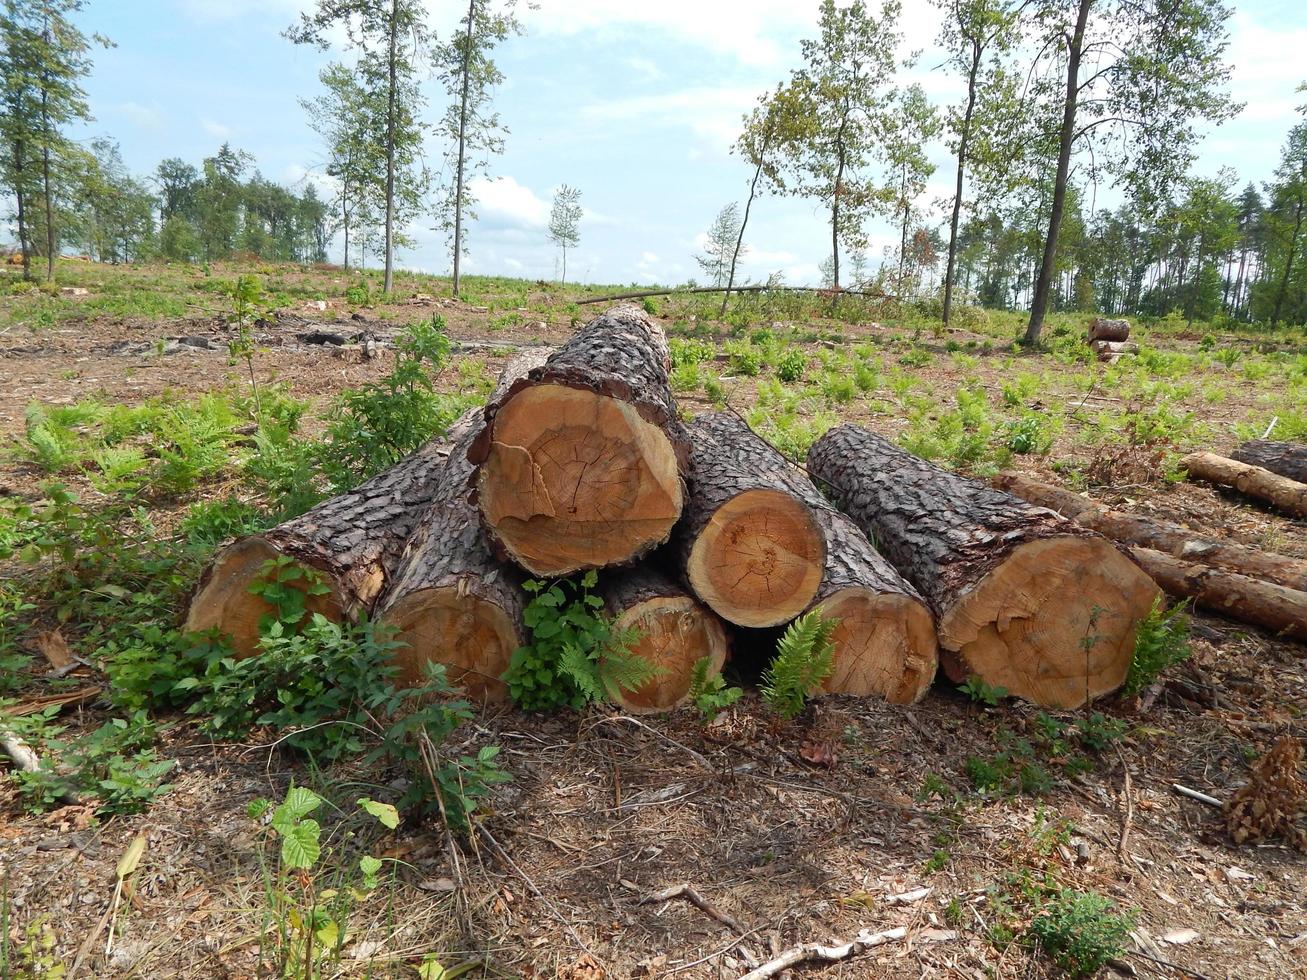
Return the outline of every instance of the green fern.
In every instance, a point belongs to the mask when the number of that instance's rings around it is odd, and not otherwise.
[[[785,631],[777,644],[777,653],[762,678],[762,696],[765,704],[783,718],[792,719],[802,711],[810,697],[816,693],[833,669],[834,647],[831,638],[840,621],[833,619],[824,619],[814,611],[797,618]]]
[[[714,671],[711,657],[705,656],[696,661],[691,671],[689,697],[708,723],[713,721],[721,711],[733,704],[742,696],[743,690],[738,687],[727,687],[719,669]]]

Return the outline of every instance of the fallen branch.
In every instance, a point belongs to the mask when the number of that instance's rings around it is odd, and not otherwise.
[[[841,961],[875,947],[904,939],[908,933],[906,927],[899,927],[878,933],[861,932],[852,940],[840,946],[826,946],[814,943],[795,946],[745,975],[741,980],[763,980],[773,977],[803,962],[814,961],[829,963]]]
[[[750,932],[739,920],[715,907],[696,889],[687,882],[640,898],[636,904],[643,905],[658,902],[670,901],[677,898],[683,898],[711,917],[741,936]]]
[[[1186,797],[1216,808],[1223,808],[1224,804],[1218,799],[1203,793],[1184,786],[1180,784],[1173,784],[1173,790],[1179,794]]]
[[[753,292],[805,292],[828,293],[832,298],[845,295],[852,295],[892,300],[897,298],[879,291],[836,290],[819,287],[787,286],[774,286],[761,284],[749,286],[733,286],[730,291],[734,293]],[[726,292],[726,287],[706,287],[656,289],[608,295],[577,300],[577,305],[582,305],[667,295],[698,294]]]

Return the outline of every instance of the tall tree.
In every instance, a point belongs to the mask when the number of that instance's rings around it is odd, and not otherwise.
[[[1266,291],[1270,297],[1269,316],[1271,324],[1280,323],[1291,305],[1291,287],[1296,266],[1301,279],[1305,256],[1299,254],[1307,250],[1307,122],[1300,122],[1291,129],[1275,174],[1276,180],[1268,187],[1271,203],[1267,210],[1268,244],[1266,263],[1271,276]]]
[[[1044,244],[1024,342],[1037,345],[1052,296],[1072,155],[1081,149],[1089,153],[1089,176],[1104,175],[1144,203],[1158,201],[1187,172],[1198,138],[1196,123],[1201,120],[1220,122],[1238,111],[1223,89],[1231,71],[1224,62],[1230,11],[1217,0],[1038,0],[1031,7],[1036,34],[1031,41],[1037,53],[1031,68],[1039,103],[1048,108],[1049,132],[1056,132],[1057,164]]]
[[[913,84],[903,91],[897,101],[898,125],[888,131],[883,151],[894,182],[893,211],[900,227],[900,239],[897,289],[902,290],[909,249],[909,228],[914,216],[913,210],[914,202],[925,191],[928,180],[936,168],[926,155],[925,144],[939,135],[941,126],[935,110],[919,85]]]
[[[726,285],[732,263],[736,257],[736,247],[741,238],[739,208],[737,203],[731,202],[720,210],[706,234],[702,255],[696,256],[696,262],[716,287]]]
[[[517,0],[504,0],[497,8],[492,0],[469,0],[459,31],[437,51],[437,68],[451,101],[440,127],[448,142],[447,160],[453,179],[438,208],[439,224],[452,235],[452,292],[459,295],[465,218],[475,217],[470,208],[475,202],[467,186],[472,176],[487,169],[489,156],[502,153],[508,131],[492,108],[493,91],[505,79],[492,57],[495,48],[510,36],[523,31],[514,13]]]
[[[562,256],[562,284],[566,283],[566,260],[568,248],[579,245],[579,225],[583,212],[580,202],[580,191],[564,184],[555,191],[548,228],[549,240],[560,247]]]
[[[425,191],[426,173],[419,160],[423,132],[417,120],[423,103],[417,79],[419,67],[435,44],[435,36],[427,27],[427,10],[421,0],[318,0],[315,12],[302,14],[299,22],[284,32],[292,42],[312,44],[325,51],[334,32],[343,31],[349,48],[359,53],[355,68],[363,90],[383,102],[385,110],[372,142],[381,147],[385,163],[384,210],[384,292],[392,292],[394,253],[401,236],[395,226],[413,215]]]

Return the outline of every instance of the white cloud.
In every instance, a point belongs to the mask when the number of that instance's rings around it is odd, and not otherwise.
[[[657,254],[650,251],[643,251],[637,264],[642,267],[647,267],[655,265],[659,262],[659,258]]]
[[[715,148],[725,150],[733,143],[740,130],[741,118],[753,104],[763,88],[749,86],[704,86],[647,96],[639,96],[593,103],[582,107],[580,113],[583,121],[607,126],[615,122],[636,122],[642,129],[662,125],[683,126]]]
[[[203,23],[209,23],[242,19],[258,14],[268,14],[284,20],[289,24],[291,18],[308,5],[297,0],[182,0],[181,9],[194,20]]]
[[[157,108],[149,107],[133,101],[129,101],[118,106],[119,111],[138,127],[150,129],[159,128],[163,122],[163,115]]]
[[[232,134],[232,129],[228,126],[208,118],[201,118],[200,121],[201,128],[210,136],[219,140],[228,140]]]
[[[492,228],[516,230],[543,228],[547,225],[551,206],[533,191],[509,175],[496,178],[476,177],[468,185],[477,201],[474,207],[478,215],[478,224]]]
[[[652,59],[640,56],[629,56],[622,60],[623,65],[629,69],[633,75],[645,81],[657,81],[664,78],[665,74]]]

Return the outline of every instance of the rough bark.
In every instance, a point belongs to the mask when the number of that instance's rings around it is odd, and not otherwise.
[[[1262,627],[1280,635],[1297,638],[1307,638],[1307,593],[1233,572],[1192,563],[1147,548],[1130,548],[1131,555],[1150,576],[1170,595],[1193,600],[1196,605],[1228,618]]]
[[[1253,440],[1242,443],[1232,454],[1230,458],[1249,465],[1260,467],[1285,478],[1302,483],[1307,483],[1307,445],[1297,443],[1281,442],[1265,440]]]
[[[1209,538],[1181,526],[1115,510],[1081,495],[1034,480],[1021,474],[1003,472],[995,480],[996,485],[1036,506],[1049,508],[1122,544],[1158,551],[1185,562],[1209,566],[1277,583],[1293,590],[1307,590],[1307,561],[1262,551],[1232,542]]]
[[[486,426],[467,453],[476,468],[472,480],[484,527],[494,550],[537,575],[564,575],[579,570],[632,563],[666,540],[681,512],[684,496],[683,468],[689,451],[668,385],[669,351],[661,328],[639,309],[621,305],[587,323],[544,364],[493,397],[485,409]]]
[[[1198,452],[1185,457],[1180,463],[1191,479],[1198,479],[1234,489],[1247,496],[1252,497],[1294,516],[1307,516],[1307,484],[1277,474],[1267,469],[1206,452]]]
[[[1129,339],[1130,325],[1126,319],[1111,319],[1096,317],[1089,323],[1087,339],[1091,342],[1100,340],[1104,341],[1121,342]]]
[[[1046,509],[1034,508],[1013,496],[943,470],[858,427],[844,424],[828,433],[808,453],[808,472],[828,485],[838,506],[852,517],[903,576],[917,588],[936,614],[944,669],[955,682],[972,675],[1036,703],[1073,709],[1123,683],[1132,657],[1136,624],[1146,615],[1159,592],[1150,579],[1109,540]]]
[[[661,669],[661,673],[634,691],[620,691],[616,700],[628,710],[637,713],[669,710],[688,698],[692,669],[701,658],[709,657],[712,673],[720,672],[729,652],[728,634],[717,616],[671,579],[646,565],[635,569],[612,570],[600,576],[599,591],[605,601],[606,610],[620,629],[633,628],[640,634],[631,651]]]

